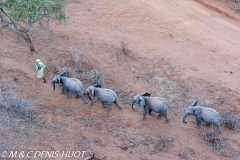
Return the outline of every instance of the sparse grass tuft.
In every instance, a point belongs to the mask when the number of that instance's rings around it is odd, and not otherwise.
[[[224,140],[227,140],[222,138],[221,138],[216,135],[215,133],[211,132],[204,132],[200,134],[201,139],[210,146],[213,148],[211,149],[219,150],[221,147]]]
[[[73,49],[71,53],[72,53],[72,60],[74,64],[75,69],[79,72],[82,72],[82,65],[80,61],[80,54],[79,50],[75,49]]]
[[[128,39],[124,38],[121,40],[120,39],[121,49],[122,53],[125,55],[129,56],[131,53],[131,52],[128,47]]]
[[[76,47],[73,47],[71,50],[72,57],[72,61],[74,65],[75,70],[80,73],[88,71],[87,70],[87,69],[83,64],[86,60],[87,62],[87,59],[85,55],[84,50],[81,49],[80,45]]]
[[[203,142],[207,144],[215,151],[219,153],[224,156],[229,157],[238,157],[240,155],[239,151],[237,151],[230,145],[232,144],[227,143],[227,140],[229,139],[223,138],[222,138],[218,136],[213,132],[202,132],[201,134],[200,132],[200,137],[203,141]]]
[[[3,83],[0,87],[0,92],[1,90],[0,97],[0,106],[1,110],[7,114],[11,115],[13,112],[16,113],[26,120],[33,122],[38,122],[39,119],[37,115],[38,111],[37,106],[39,103],[39,102],[31,100],[28,99],[25,95],[21,95],[19,91],[18,92],[16,88],[15,91],[11,85],[7,83]]]
[[[103,67],[99,67],[98,69],[93,69],[89,71],[82,74],[83,79],[88,81],[86,82],[90,85],[101,84],[103,86],[107,85],[106,84],[105,81],[106,83],[106,78],[107,78],[106,74],[108,71],[109,70]]]
[[[240,118],[237,116],[233,114],[227,113],[225,113],[221,115],[221,123],[220,121],[221,125],[222,125],[226,127],[231,130],[234,130],[238,132],[240,131]]]

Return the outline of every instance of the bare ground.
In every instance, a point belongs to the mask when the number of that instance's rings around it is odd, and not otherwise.
[[[225,139],[222,150],[216,151],[203,142],[200,135],[204,132],[215,132],[214,127],[207,127],[202,123],[200,128],[195,128],[195,117],[187,117],[188,124],[182,124],[182,115],[184,111],[194,100],[198,100],[199,104],[216,109],[221,113],[230,112],[240,116],[239,102],[240,84],[239,80],[240,66],[239,58],[240,30],[238,22],[239,15],[236,14],[223,3],[211,1],[204,5],[205,1],[161,1],[157,0],[125,1],[70,0],[66,12],[68,16],[67,22],[60,24],[52,24],[53,33],[44,33],[38,30],[32,34],[36,49],[36,53],[30,53],[24,41],[16,35],[6,30],[1,31],[0,38],[0,80],[2,85],[9,84],[15,84],[22,94],[26,94],[28,98],[39,102],[39,111],[38,116],[42,117],[39,124],[30,123],[17,115],[8,115],[1,112],[1,136],[0,151],[7,150],[29,150],[33,148],[37,150],[79,150],[94,151],[95,157],[109,160],[128,159],[152,159],[239,159],[240,153],[240,137],[238,132],[223,128],[223,134],[217,136]],[[70,76],[80,79],[83,83],[85,88],[94,83],[95,71],[99,71],[100,80],[106,88],[110,88],[116,91],[118,96],[126,100],[120,102],[123,109],[119,110],[113,105],[112,111],[105,111],[99,102],[90,107],[72,95],[70,100],[60,93],[60,85],[53,92],[50,79],[62,71],[70,71]],[[155,117],[147,116],[146,120],[141,119],[142,112],[139,108],[134,112],[130,109],[129,102],[133,96],[144,91],[150,91],[152,95],[166,98],[172,109],[178,113],[177,117],[170,111],[168,112],[170,123],[166,124],[163,119],[159,120]],[[41,80],[37,79],[34,64],[38,57],[49,67],[46,73],[48,83],[44,84]],[[120,41],[125,38],[128,43],[128,53],[123,52]],[[74,61],[79,54],[80,59],[78,62]]]

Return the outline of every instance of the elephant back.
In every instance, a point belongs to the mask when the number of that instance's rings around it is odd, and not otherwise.
[[[206,107],[201,107],[203,108],[202,111],[203,116],[210,117],[212,117],[214,121],[219,121],[220,120],[220,116],[218,112],[214,109]]]
[[[110,98],[113,102],[114,101],[117,99],[116,93],[112,90],[110,89],[106,89],[98,88],[97,90],[99,91],[97,91],[100,97],[104,99],[106,98],[110,100]]]
[[[62,77],[65,78],[67,83],[70,84],[75,84],[77,86],[81,87],[82,90],[83,88],[83,86],[81,81],[77,79],[73,78]]]

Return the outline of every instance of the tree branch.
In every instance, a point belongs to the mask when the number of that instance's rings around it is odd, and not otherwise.
[[[46,11],[44,8],[44,13],[42,14],[42,18],[46,17],[47,19],[47,28],[51,33],[52,31],[51,32],[49,25],[50,27],[50,16]]]
[[[30,31],[32,27],[32,24],[29,20],[28,24],[28,28],[24,31],[26,33]]]
[[[9,15],[2,9],[4,8],[0,8],[0,9],[5,16],[9,18],[8,19],[12,22],[10,23],[5,20],[7,23],[9,27],[11,23],[13,26],[14,24],[15,29],[13,29],[13,31],[19,33],[19,34],[22,33],[18,30],[16,25]],[[12,27],[11,26],[11,28],[12,28]]]

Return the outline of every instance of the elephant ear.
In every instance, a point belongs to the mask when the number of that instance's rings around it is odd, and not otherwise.
[[[94,87],[98,88],[102,88],[102,85],[100,84],[95,84]]]
[[[132,98],[135,100],[135,103],[139,104],[140,98],[141,96],[140,95],[136,95],[136,96]]]
[[[144,108],[145,105],[145,101],[141,95],[139,98],[139,106],[140,108]]]
[[[151,93],[147,92],[145,92],[140,95],[142,96],[146,96],[150,97],[151,95]]]
[[[63,72],[58,76],[69,77],[69,72]]]
[[[196,101],[194,102],[193,103],[191,106],[196,106],[198,102]]]
[[[60,76],[58,76],[57,79],[58,79],[58,83],[62,82],[60,80]]]
[[[194,113],[193,106],[190,106],[188,109],[188,113],[190,113],[192,115]]]
[[[94,95],[95,89],[93,88],[95,87],[91,87],[91,93],[93,97]]]

